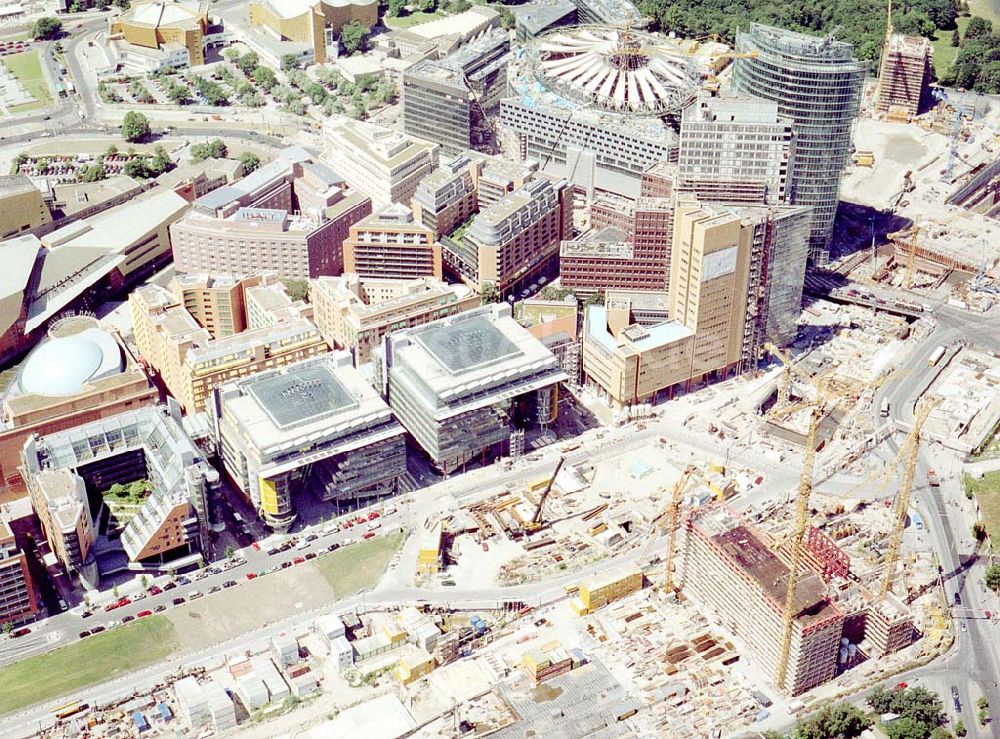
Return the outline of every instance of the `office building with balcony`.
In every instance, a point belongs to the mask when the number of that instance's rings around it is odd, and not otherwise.
[[[383,207],[352,226],[343,246],[344,272],[357,274],[365,278],[410,279],[427,276],[440,280],[442,276],[442,246],[437,242],[434,230],[417,221],[409,207],[399,203],[395,203]]]
[[[307,279],[321,275],[335,275],[343,271],[342,245],[350,226],[371,213],[371,201],[364,193],[350,191],[340,176],[323,163],[312,161],[306,152],[291,146],[277,158],[235,183],[218,188],[196,199],[190,212],[170,227],[170,237],[177,271],[184,273],[230,274],[246,275],[261,272],[272,272],[290,279]]]
[[[518,428],[544,426],[554,421],[558,412],[558,384],[568,379],[552,352],[513,319],[508,304],[493,304],[409,329],[392,332],[385,337],[382,359],[382,390],[394,412],[416,443],[426,452],[434,466],[446,474],[480,458],[484,460],[507,449],[511,432]]]
[[[193,297],[197,293],[206,293],[199,280],[176,280],[169,289],[151,283],[134,291],[129,298],[134,338],[141,357],[160,377],[167,390],[188,413],[205,410],[213,389],[228,381],[267,369],[291,363],[326,351],[325,343],[309,317],[311,312],[306,304],[290,299],[275,275],[260,275],[239,279],[228,294],[234,299],[219,302],[219,314],[212,316],[218,334],[214,336],[189,310],[188,305],[196,309],[203,298]],[[220,278],[212,278],[213,298],[222,298],[224,293],[214,288]]]
[[[254,506],[265,523],[274,530],[286,530],[296,519],[294,496],[309,493],[325,501],[356,504],[359,500],[395,493],[399,477],[407,472],[404,432],[386,404],[354,367],[349,352],[335,352],[226,384],[219,392],[218,422],[226,474]]]
[[[548,272],[555,272],[561,242],[572,232],[572,213],[573,191],[567,180],[550,181],[547,177],[528,181],[524,186],[483,209],[475,217],[463,235],[454,234],[442,240],[445,261],[449,268],[481,293],[488,284],[504,295],[518,291]]]
[[[0,623],[20,624],[34,619],[41,607],[41,599],[29,572],[26,556],[17,543],[14,534],[7,521],[0,517]]]
[[[481,299],[468,287],[461,284],[449,285],[432,278],[396,279],[365,278],[350,273],[339,276],[319,278],[311,283],[310,296],[316,326],[329,346],[349,350],[357,366],[370,361],[379,350],[383,337],[391,331],[420,325],[478,307]]]
[[[182,429],[180,418],[163,407],[145,407],[44,436],[34,436],[27,441],[22,453],[24,473],[32,503],[49,546],[70,576],[81,580],[86,587],[96,587],[100,577],[96,551],[122,551],[133,569],[168,568],[179,562],[200,562],[210,526],[218,525],[219,475]],[[113,487],[142,480],[148,481],[147,493],[137,505],[120,506],[105,497]],[[113,545],[112,530],[120,537],[120,547]],[[96,521],[103,521],[99,530]]]
[[[324,159],[335,164],[350,186],[370,197],[375,209],[395,202],[409,205],[420,181],[438,166],[438,145],[417,139],[376,124],[341,117],[328,119],[324,125]]]
[[[437,169],[422,179],[418,185],[411,203],[416,221],[433,230],[437,239],[452,232],[475,214],[478,209],[477,187],[473,176],[479,174],[479,169],[468,156],[460,155],[453,159],[446,161]]]

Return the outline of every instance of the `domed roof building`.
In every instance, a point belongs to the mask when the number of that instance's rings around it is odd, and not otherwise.
[[[0,484],[6,487],[7,493],[16,496],[25,492],[20,472],[20,451],[31,434],[44,435],[54,431],[73,427],[136,407],[157,404],[160,394],[145,371],[117,334],[104,329],[91,316],[72,316],[57,321],[50,328],[48,334],[24,359],[15,378],[2,397],[0,425]]]

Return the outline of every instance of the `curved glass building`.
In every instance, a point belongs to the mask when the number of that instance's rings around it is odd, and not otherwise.
[[[841,177],[850,155],[852,126],[858,112],[866,69],[854,56],[853,45],[826,37],[816,37],[753,23],[749,30],[737,33],[736,49],[739,53],[747,55],[737,59],[734,66],[733,85],[738,91],[776,102],[781,115],[792,119],[795,136],[795,153],[791,176],[791,199],[794,204],[813,206],[810,240],[810,257],[814,263],[823,264],[828,260],[830,239],[837,207]]]

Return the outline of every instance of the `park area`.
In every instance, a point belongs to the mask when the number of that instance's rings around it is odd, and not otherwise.
[[[34,98],[34,102],[23,102],[22,98],[7,95],[8,85],[4,85],[4,100],[0,101],[6,110],[12,113],[18,113],[46,107],[52,102],[52,96],[44,73],[41,67],[41,59],[38,51],[29,51],[4,57],[2,61],[3,65],[10,74],[2,76],[9,81],[12,76],[27,95]]]
[[[85,639],[46,654],[30,657],[0,669],[0,716],[5,714],[70,693],[84,687],[109,680],[165,658],[178,648],[174,625],[164,616],[151,616]]]
[[[975,495],[987,533],[996,547],[1000,540],[1000,471],[992,471],[984,474],[982,478],[976,479],[968,475],[964,477],[965,489]]]

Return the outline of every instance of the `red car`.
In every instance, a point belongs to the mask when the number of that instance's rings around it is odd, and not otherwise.
[[[908,688],[908,684],[905,682],[900,682],[900,683],[896,685],[896,689],[899,690],[905,690]]]
[[[154,585],[149,588],[147,592],[151,595],[155,596],[163,592],[161,587]]]
[[[254,541],[252,545],[252,548],[256,551],[260,551],[260,546],[259,542],[255,541]]]
[[[369,531],[364,534],[362,538],[365,539],[370,539],[374,537],[376,535],[375,532]]]
[[[251,580],[256,579],[257,575],[256,573],[250,572],[251,573],[247,573],[246,578],[247,580]]]
[[[363,516],[358,515],[360,516],[355,517],[354,522],[358,524],[362,524],[366,522],[367,519]]]
[[[11,638],[19,638],[27,635],[31,633],[30,628],[24,627],[11,632]]]
[[[354,524],[350,519],[347,520],[346,519],[342,525],[342,528],[352,528]]]
[[[368,518],[369,521],[374,520],[380,517],[381,514],[377,511],[373,511],[369,513]]]
[[[305,562],[305,561],[304,557],[298,556],[300,557],[295,557],[292,562],[296,565],[300,564]]]
[[[152,615],[152,610],[145,610],[138,612],[136,615],[137,618],[140,618]]]

